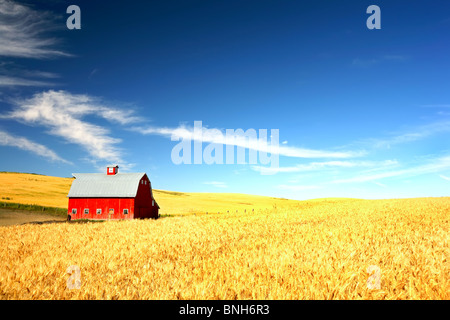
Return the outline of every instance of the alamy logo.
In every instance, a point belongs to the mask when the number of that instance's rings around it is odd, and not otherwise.
[[[71,5],[67,8],[66,13],[68,14],[72,14],[67,18],[66,23],[66,25],[69,30],[77,29],[81,29],[81,11],[79,6],[75,5]]]
[[[67,273],[71,275],[67,280],[67,288],[71,290],[72,289],[80,289],[81,287],[81,271],[79,266],[77,265],[72,265],[67,268],[66,273]]]
[[[379,6],[375,5],[372,5],[367,8],[366,13],[372,15],[366,20],[366,25],[369,30],[377,29],[381,29],[381,11]]]
[[[279,129],[270,129],[270,137],[267,129],[248,129],[245,131],[242,129],[226,129],[224,134],[220,129],[210,129],[203,127],[202,121],[194,121],[194,126],[193,130],[185,130],[173,133],[171,137],[171,141],[181,141],[173,147],[171,154],[171,159],[174,164],[245,164],[254,164],[269,165],[271,169],[279,167]],[[277,170],[271,170],[262,174],[273,174]],[[204,148],[202,143],[208,143]],[[193,150],[193,160],[192,157],[192,148]]]

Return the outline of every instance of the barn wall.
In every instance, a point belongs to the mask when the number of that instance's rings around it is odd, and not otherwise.
[[[80,219],[97,219],[101,220],[114,219],[133,219],[135,211],[135,202],[134,198],[69,198],[68,212],[73,220]],[[96,211],[97,209],[101,209],[102,213],[97,215]],[[72,209],[77,209],[77,213],[72,215]],[[110,209],[114,209],[114,214],[110,215],[109,212]],[[128,214],[123,214],[123,209],[128,209]],[[85,214],[83,209],[89,209],[89,213]]]
[[[135,208],[135,218],[158,218],[158,209],[155,202],[152,206],[152,197],[151,184],[146,174],[139,183],[139,185],[136,197]],[[144,181],[144,183],[141,182]]]

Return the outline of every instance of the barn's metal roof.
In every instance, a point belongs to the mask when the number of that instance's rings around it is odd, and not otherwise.
[[[140,181],[145,174],[146,173],[118,173],[114,175],[109,175],[102,173],[74,173],[75,180],[73,181],[68,197],[134,197],[136,196]]]

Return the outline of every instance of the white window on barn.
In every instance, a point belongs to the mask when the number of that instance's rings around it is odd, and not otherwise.
[[[147,183],[146,182],[148,181],[144,180],[144,184],[146,185]]]
[[[114,209],[112,208],[109,209],[109,214],[114,214]]]
[[[108,167],[108,173],[114,173],[114,168],[112,167]]]
[[[152,200],[152,206],[154,206],[154,200]]]
[[[89,214],[89,209],[85,208],[84,210],[84,214]]]
[[[100,209],[96,209],[96,213],[98,214],[102,214],[102,210]]]
[[[73,208],[72,210],[72,214],[76,214],[77,213],[77,209]]]
[[[128,214],[128,209],[123,209],[123,214]]]

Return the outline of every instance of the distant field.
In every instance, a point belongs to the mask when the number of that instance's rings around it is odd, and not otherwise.
[[[51,207],[56,207],[67,208],[68,203],[67,196],[73,179],[47,176],[34,174],[16,173],[8,173],[2,172],[0,175],[0,201],[5,202],[28,204],[33,204]]]
[[[249,211],[288,207],[301,203],[299,201],[276,198],[240,194],[212,193],[186,193],[153,189],[155,199],[161,208],[159,213],[162,215],[198,214],[236,212],[236,210]],[[0,173],[0,202],[31,204],[52,207],[67,208],[68,202],[67,193],[68,195],[73,178],[64,178],[22,173],[6,173]]]

